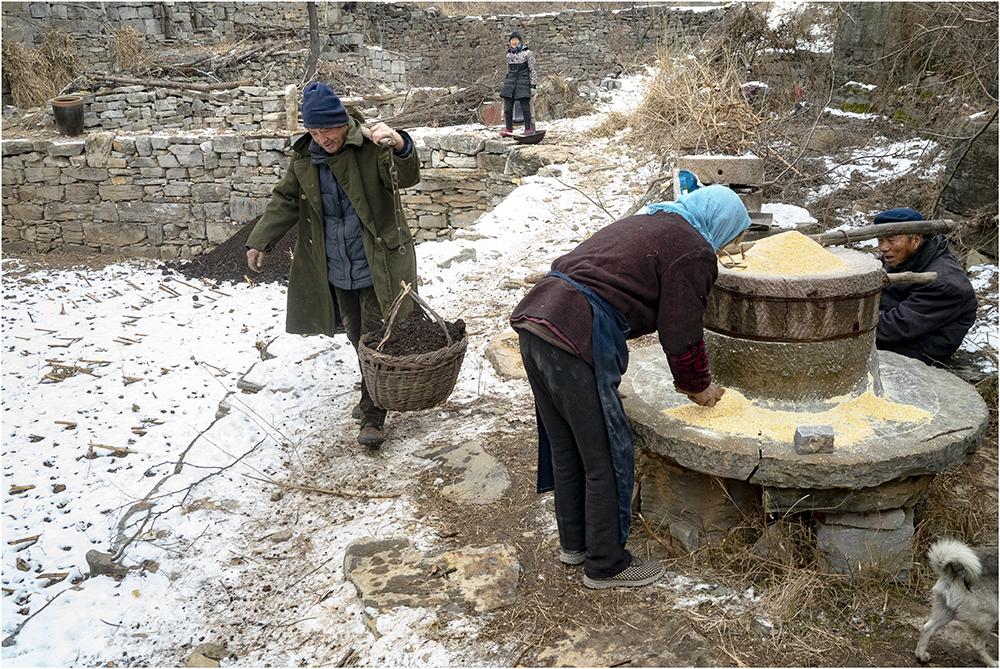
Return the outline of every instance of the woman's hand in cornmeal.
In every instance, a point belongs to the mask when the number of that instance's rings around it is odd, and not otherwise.
[[[724,388],[712,382],[707,388],[700,392],[694,393],[678,388],[678,392],[686,394],[689,399],[700,406],[709,407],[714,407],[719,400],[721,399],[725,392]]]

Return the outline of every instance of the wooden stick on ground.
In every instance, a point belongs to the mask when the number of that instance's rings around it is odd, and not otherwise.
[[[399,497],[400,493],[384,495],[368,495],[360,493],[351,493],[316,487],[293,484],[277,481],[271,479],[244,474],[248,478],[278,486],[284,488],[329,495],[345,498],[368,499],[390,499]]]

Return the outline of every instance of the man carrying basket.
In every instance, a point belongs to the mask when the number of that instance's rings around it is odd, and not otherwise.
[[[292,145],[293,153],[282,181],[273,190],[271,199],[247,241],[247,259],[250,270],[261,271],[267,254],[292,226],[298,225],[298,238],[289,274],[286,331],[292,334],[323,334],[333,337],[341,318],[349,340],[356,350],[362,336],[379,328],[403,281],[416,286],[416,262],[413,241],[398,199],[398,189],[413,186],[419,181],[419,158],[409,135],[380,122],[367,129],[349,115],[338,96],[325,83],[313,82],[303,90],[302,123],[309,132]],[[362,376],[360,403],[352,414],[361,421],[358,443],[375,448],[384,442],[383,429],[386,411],[373,403]]]

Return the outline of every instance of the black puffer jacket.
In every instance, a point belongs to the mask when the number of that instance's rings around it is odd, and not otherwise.
[[[504,98],[523,99],[532,97],[532,88],[538,84],[538,77],[535,65],[535,58],[533,52],[524,45],[509,49],[506,57],[508,66],[507,74],[501,88],[500,96]]]
[[[885,287],[881,293],[879,322],[877,328],[877,347],[928,362],[943,362],[956,351],[976,319],[977,302],[974,290],[962,266],[949,251],[947,241],[940,234],[925,240],[914,256],[897,268],[886,268],[886,272],[938,272],[938,281],[927,285],[902,285]]]

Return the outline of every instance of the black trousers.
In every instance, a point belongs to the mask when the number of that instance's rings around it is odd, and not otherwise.
[[[359,342],[362,335],[378,330],[382,324],[382,312],[373,287],[354,290],[348,290],[337,288],[331,284],[331,290],[339,308],[348,339],[357,352]],[[379,427],[383,426],[387,412],[373,403],[362,374],[360,407],[362,411],[362,426],[370,424]]]
[[[521,354],[540,417],[551,445],[555,488],[555,509],[560,541],[563,548],[571,550],[586,550],[585,573],[592,578],[605,578],[616,575],[629,565],[632,557],[620,542],[617,490],[607,433],[593,369],[582,359],[563,350],[526,331],[518,330]]]
[[[525,129],[534,128],[531,113],[531,98],[519,98],[518,101],[521,105]],[[504,98],[504,107],[505,125],[507,130],[513,130],[513,116],[514,98]]]

